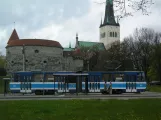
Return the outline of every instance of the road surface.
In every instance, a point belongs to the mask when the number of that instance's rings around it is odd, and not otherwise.
[[[77,94],[73,95],[68,94],[64,95],[32,95],[34,94],[30,95],[31,94],[27,95],[18,94],[12,95],[8,95],[4,96],[3,94],[0,94],[0,100],[28,100],[63,100],[80,99],[122,99],[126,100],[130,99],[134,99],[151,98],[161,98],[161,93],[149,92],[143,92],[145,93],[138,94],[134,94],[130,93],[114,95],[103,95],[99,93],[93,93],[93,94],[91,93],[87,95],[82,94],[76,95]]]

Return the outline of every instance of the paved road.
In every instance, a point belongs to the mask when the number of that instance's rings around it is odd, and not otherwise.
[[[45,96],[41,95],[37,96],[33,95],[21,95],[23,94],[9,95],[3,96],[3,94],[0,94],[0,100],[60,100],[64,99],[62,100],[77,99],[126,99],[124,100],[130,99],[134,99],[151,98],[161,98],[161,93],[147,92],[143,92],[145,93],[137,94],[127,94],[111,95],[103,95],[99,93],[97,93],[85,95],[82,94],[77,96],[78,95],[72,95],[68,94],[64,95],[43,95]]]

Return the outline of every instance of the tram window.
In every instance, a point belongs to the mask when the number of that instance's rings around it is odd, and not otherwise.
[[[46,82],[54,82],[54,78],[52,74],[46,74],[45,79]]]
[[[130,82],[130,76],[129,75],[125,75],[125,78],[126,82]]]
[[[112,74],[104,74],[103,77],[103,81],[108,81],[106,82],[112,81]]]
[[[123,75],[121,74],[114,74],[113,79],[113,81],[118,82],[122,82],[123,80]]]
[[[135,82],[136,80],[136,76],[134,75],[132,75],[130,80],[131,82]]]
[[[86,76],[80,76],[80,77],[83,83],[84,81],[85,83],[86,77]]]
[[[140,75],[137,75],[137,81],[140,82],[144,81],[144,78],[142,74],[138,74]]]
[[[42,82],[43,80],[43,74],[34,74],[33,77],[34,81],[37,82]]]
[[[100,76],[95,76],[95,82],[100,82]]]
[[[67,81],[69,83],[76,83],[77,79],[77,77],[75,76],[68,76]]]
[[[58,82],[58,76],[54,76],[54,80],[56,81],[53,82]]]
[[[90,82],[94,82],[94,76],[90,76]]]

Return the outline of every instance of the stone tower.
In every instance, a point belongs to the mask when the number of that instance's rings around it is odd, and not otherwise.
[[[99,28],[100,32],[100,42],[104,43],[106,49],[108,49],[111,45],[113,43],[120,42],[120,27],[119,23],[116,23],[114,13],[113,4],[113,0],[106,0],[106,4],[105,11],[104,21],[103,22],[101,18],[101,23]]]

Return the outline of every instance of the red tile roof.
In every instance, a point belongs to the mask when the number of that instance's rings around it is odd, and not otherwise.
[[[19,38],[19,37],[15,29],[14,29],[9,39],[7,44],[8,44],[12,41],[18,40]]]
[[[14,40],[10,41],[8,45],[5,47],[18,46],[24,46],[22,45],[29,46],[41,46],[56,47],[63,48],[59,42],[50,40],[38,39],[20,39],[18,40]]]

